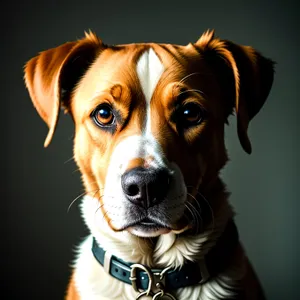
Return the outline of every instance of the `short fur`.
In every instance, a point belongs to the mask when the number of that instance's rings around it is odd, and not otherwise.
[[[197,261],[204,258],[222,234],[227,224],[235,215],[228,201],[228,194],[218,174],[228,160],[224,142],[224,127],[230,114],[235,111],[237,118],[237,131],[242,146],[247,153],[251,153],[251,145],[247,133],[249,123],[262,107],[272,86],[274,70],[272,61],[264,57],[251,47],[238,45],[215,37],[213,31],[206,31],[197,42],[185,46],[152,43],[111,46],[106,45],[94,34],[90,32],[82,39],[42,52],[25,65],[25,82],[37,111],[50,128],[44,146],[50,143],[57,124],[60,106],[69,112],[75,124],[74,157],[80,169],[86,192],[81,205],[83,218],[91,233],[79,247],[72,276],[66,296],[66,300],[133,299],[138,295],[131,286],[112,278],[95,259],[91,251],[92,236],[106,250],[125,261],[144,264],[151,268],[180,267],[188,260]],[[240,243],[234,252],[227,268],[204,283],[172,291],[173,295],[182,300],[187,299],[265,299],[262,290]],[[166,169],[171,175],[166,197],[160,202],[148,208],[147,212],[128,200],[121,186],[122,175],[138,166],[148,170]],[[188,102],[202,107],[203,121],[182,130],[174,114]],[[111,126],[97,126],[93,119],[93,111],[103,102],[112,107],[115,119]],[[147,231],[135,224],[145,213],[161,225],[158,229]]]

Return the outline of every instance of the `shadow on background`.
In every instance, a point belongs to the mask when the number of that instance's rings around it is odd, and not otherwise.
[[[108,44],[155,41],[182,44],[196,41],[206,28],[215,28],[217,36],[253,46],[277,62],[275,82],[266,104],[260,113],[250,125],[250,134],[254,152],[250,157],[244,153],[236,136],[235,119],[231,117],[231,125],[226,130],[226,141],[231,161],[222,174],[232,194],[231,200],[237,212],[237,221],[244,245],[258,273],[269,299],[300,299],[297,274],[299,267],[300,244],[299,239],[299,212],[300,206],[297,195],[299,184],[299,135],[298,131],[299,97],[299,59],[297,54],[299,42],[297,1],[253,1],[249,3],[240,1],[153,1],[149,2],[135,1],[118,2],[110,1],[38,1],[28,0],[22,3],[8,2],[1,7],[2,16],[1,71],[2,108],[1,129],[2,140],[1,155],[4,176],[1,186],[1,225],[2,236],[0,261],[1,265],[1,294],[5,294],[5,299],[62,299],[70,274],[70,265],[74,256],[74,247],[87,233],[80,218],[77,201],[67,214],[67,209],[72,200],[83,192],[79,173],[72,157],[73,124],[68,116],[61,117],[56,134],[49,148],[43,149],[47,128],[34,109],[24,86],[22,69],[25,62],[42,50],[57,46],[62,43],[82,37],[84,30],[92,29]]]

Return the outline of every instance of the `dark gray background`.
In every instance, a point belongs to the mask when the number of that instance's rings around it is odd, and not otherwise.
[[[43,144],[47,129],[33,107],[23,84],[22,69],[25,62],[40,51],[83,36],[83,30],[93,29],[107,43],[113,44],[148,41],[166,42],[183,44],[196,40],[206,28],[215,28],[218,36],[240,43],[252,45],[277,62],[275,82],[268,100],[261,112],[250,125],[253,154],[249,157],[240,147],[236,134],[235,119],[231,117],[231,123],[226,132],[226,140],[231,161],[222,174],[232,194],[231,201],[236,209],[241,238],[262,282],[269,299],[300,299],[298,274],[300,265],[299,220],[299,153],[300,148],[298,128],[299,100],[299,57],[298,53],[299,39],[298,27],[299,9],[296,1],[154,1],[38,1],[28,0],[21,3],[11,1],[1,5],[1,91],[1,156],[4,177],[1,181],[1,267],[1,299],[62,299],[67,284],[74,247],[86,233],[79,215],[76,203],[67,214],[67,207],[74,198],[82,192],[79,172],[72,159],[72,148],[73,126],[69,117],[62,116],[52,144],[45,150]]]

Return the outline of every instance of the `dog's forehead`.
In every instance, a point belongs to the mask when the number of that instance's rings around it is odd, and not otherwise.
[[[120,83],[127,86],[132,90],[141,89],[148,100],[151,95],[156,85],[165,71],[168,71],[168,79],[172,78],[179,81],[185,73],[184,71],[190,50],[184,46],[168,44],[163,44],[147,43],[145,44],[131,44],[108,47],[102,51],[100,53],[82,80],[82,83],[78,90],[80,94],[84,91],[85,97],[91,98],[112,86]]]

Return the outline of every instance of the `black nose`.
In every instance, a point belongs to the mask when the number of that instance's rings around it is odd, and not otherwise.
[[[160,202],[164,199],[167,194],[169,186],[170,178],[170,173],[165,169],[159,169],[155,170],[138,167],[128,171],[122,175],[121,180],[122,188],[128,200],[135,204],[139,205],[146,208],[150,207]]]

